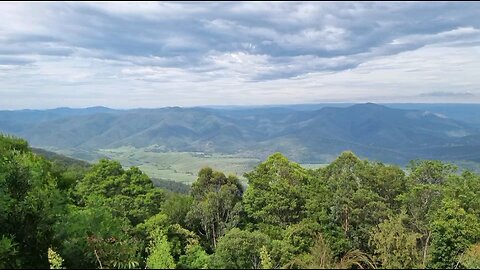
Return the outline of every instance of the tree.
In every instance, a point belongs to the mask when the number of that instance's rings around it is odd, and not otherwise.
[[[288,226],[283,232],[283,241],[289,244],[292,248],[292,252],[295,254],[308,253],[314,244],[316,236],[321,233],[322,229],[321,225],[315,222],[306,219],[299,223]]]
[[[161,206],[161,212],[168,216],[170,223],[175,224],[179,224],[182,226],[186,226],[186,219],[187,215],[191,208],[193,203],[193,198],[190,196],[186,196],[179,194],[171,194]]]
[[[182,227],[178,224],[172,224],[168,216],[163,213],[159,213],[140,224],[136,226],[135,230],[137,235],[145,242],[149,242],[154,241],[158,234],[157,230],[161,230],[166,236],[170,246],[170,253],[174,260],[174,261],[178,261],[181,256],[186,254],[188,245],[193,242],[194,243],[198,243],[199,237],[194,233]]]
[[[261,251],[264,246],[270,246],[270,239],[265,235],[260,232],[254,231],[255,232],[243,231],[235,227],[222,237],[219,242],[214,257],[213,266],[217,268],[236,269],[259,269],[261,266]]]
[[[152,240],[148,249],[150,254],[147,259],[146,264],[148,268],[159,269],[175,269],[175,263],[173,258],[170,252],[170,245],[165,234],[160,230],[156,231],[154,240]]]
[[[31,152],[30,148],[27,141],[17,137],[1,134],[0,135],[0,153],[3,155],[7,154],[13,151],[17,151],[19,153],[26,153]]]
[[[459,263],[461,263],[461,265],[467,269],[480,269],[480,243],[476,243],[478,244],[471,245],[468,250],[464,252],[465,253],[460,256],[460,260]]]
[[[381,197],[383,202],[390,208],[395,209],[400,209],[400,203],[398,200],[398,196],[406,192],[408,188],[408,182],[404,171],[400,167],[391,165],[385,165],[379,162],[370,163],[370,161],[367,166],[362,170],[362,176],[364,185]]]
[[[457,201],[449,199],[444,199],[440,208],[437,212],[432,224],[432,248],[430,266],[434,268],[454,268],[460,259],[461,254],[471,245],[480,240],[480,224],[477,216],[468,213],[461,207]]]
[[[352,269],[353,267],[364,268],[376,268],[369,256],[359,250],[353,250],[349,251],[342,257],[338,260],[336,259],[328,245],[320,233],[315,238],[315,243],[308,254],[302,254],[284,266],[285,268],[317,269]]]
[[[90,268],[99,267],[114,268],[140,263],[139,255],[142,247],[136,238],[131,237],[130,233],[133,229],[125,218],[117,217],[113,216],[107,207],[99,205],[89,207],[84,207],[70,206],[68,212],[63,219],[54,226],[56,233],[55,243],[58,248],[58,252],[64,259],[64,265],[68,268]]]
[[[97,267],[110,269],[115,268],[121,269],[128,268],[134,268],[140,265],[139,257],[140,253],[138,241],[134,238],[119,239],[114,237],[106,238],[99,237],[92,235],[87,238],[89,248],[94,252],[98,264]]]
[[[88,169],[86,175],[68,163],[55,164],[31,152],[26,141],[0,135],[0,268],[64,267],[73,268],[260,268],[376,268],[375,261],[383,268],[480,268],[480,175],[467,171],[457,174],[454,166],[436,161],[414,161],[406,174],[398,167],[360,159],[350,152],[343,153],[328,166],[315,170],[306,170],[277,152],[246,175],[250,185],[244,195],[239,179],[207,168],[201,170],[189,196],[166,193],[154,187],[151,180],[137,168],[123,169],[119,162],[102,160]]]
[[[323,176],[328,185],[329,192],[331,193],[332,199],[329,206],[331,210],[330,216],[336,224],[341,226],[345,234],[348,235],[352,229],[352,222],[355,222],[355,218],[352,215],[355,210],[359,210],[362,208],[355,206],[354,197],[358,197],[362,201],[363,195],[374,196],[368,189],[364,192],[362,182],[361,172],[367,164],[350,152],[344,152],[333,162],[323,170]],[[365,192],[369,194],[362,194]]]
[[[306,170],[296,163],[291,162],[285,157],[279,153],[275,153],[264,162],[260,164],[252,171],[245,174],[249,185],[243,198],[246,213],[257,223],[264,223],[282,227],[299,222],[305,217],[305,195],[304,188],[308,181],[308,175]]]
[[[25,268],[40,267],[48,267],[47,251],[52,242],[54,232],[52,228],[54,223],[61,218],[65,210],[66,198],[57,187],[57,180],[51,172],[51,166],[49,162],[31,152],[26,141],[10,137],[0,136],[0,235],[3,240],[3,247],[11,246],[6,252],[10,257],[5,261],[11,266],[16,266]],[[10,244],[6,245],[7,237]]]
[[[171,253],[176,262],[181,256],[187,254],[187,250],[188,246],[192,243],[199,243],[199,237],[194,233],[182,227],[178,224],[172,224],[167,227],[166,232],[167,237],[170,244],[171,249]]]
[[[315,208],[314,203],[309,203],[309,212],[323,213],[320,215],[316,215],[319,222],[326,228],[323,232],[329,243],[335,243],[334,252],[336,256],[341,256],[352,249],[358,249],[369,252],[371,248],[368,244],[369,235],[373,228],[387,218],[392,211],[390,202],[394,201],[403,188],[403,176],[397,169],[384,166],[380,164],[372,164],[367,161],[363,161],[350,152],[344,152],[334,161],[319,172],[312,180],[310,186],[320,186],[314,182],[321,182],[321,192],[317,195],[314,191],[310,191],[311,197],[308,201],[319,202],[320,208]],[[401,183],[393,184],[391,180],[382,180],[392,176]],[[394,190],[387,191],[390,186]],[[337,239],[332,239],[333,235]]]
[[[216,171],[209,167],[205,167],[200,170],[198,174],[197,180],[192,184],[191,192],[191,196],[197,201],[201,200],[206,197],[209,193],[213,192],[215,193],[219,191],[223,186],[234,186],[236,191],[239,193],[235,195],[242,196],[242,187],[238,179],[234,176],[230,176],[226,177],[222,172]]]
[[[415,233],[410,231],[405,227],[404,223],[407,219],[405,212],[387,219],[373,229],[371,241],[378,259],[380,261],[383,268],[396,269],[413,269],[421,266],[421,251],[417,247],[417,240],[421,238],[421,234]]]
[[[209,249],[215,249],[219,238],[223,236],[226,231],[234,227],[239,223],[242,210],[241,203],[242,190],[238,178],[231,176],[227,177],[222,173],[214,171],[210,168],[204,168],[199,173],[197,181],[192,186],[192,194],[194,201],[191,209],[187,215],[188,227],[199,234],[204,241],[205,246]]]
[[[416,183],[423,184],[441,184],[445,182],[449,175],[453,174],[457,171],[457,167],[451,164],[444,163],[440,161],[430,160],[417,160],[415,161],[411,161],[408,167],[410,173],[409,178]]]
[[[480,217],[480,176],[469,171],[465,171],[460,175],[450,175],[447,180],[444,187],[443,192],[446,197],[456,200],[460,203],[460,206],[468,212],[476,215]]]
[[[77,186],[77,191],[80,197],[80,205],[87,205],[93,203],[92,200],[101,200],[108,205],[112,212],[117,216],[127,217],[134,226],[142,222],[160,211],[160,206],[165,198],[164,192],[162,190],[155,188],[150,178],[137,168],[133,167],[125,171],[122,167],[119,162],[102,159],[97,164],[93,165],[91,169]]]
[[[442,203],[441,202],[445,195],[445,191],[444,184],[451,178],[453,173],[455,173],[457,168],[455,166],[437,161],[426,160],[422,161],[417,160],[410,163],[408,167],[409,172],[408,181],[409,186],[407,191],[399,196],[399,200],[403,209],[405,209],[409,218],[409,222],[412,226],[415,232],[421,234],[420,240],[422,251],[422,267],[426,267],[430,256],[432,241],[432,224]]]
[[[441,206],[441,202],[443,195],[441,186],[432,184],[413,184],[407,192],[399,196],[399,199],[409,218],[413,228],[414,232],[421,234],[422,237],[420,239],[422,251],[422,267],[426,267],[429,255],[430,245],[431,247],[432,229],[431,224],[435,216],[437,209]]]
[[[191,243],[187,245],[185,254],[180,256],[179,262],[178,264],[178,268],[187,269],[208,269],[211,264],[211,256],[207,254],[203,248],[197,243]]]

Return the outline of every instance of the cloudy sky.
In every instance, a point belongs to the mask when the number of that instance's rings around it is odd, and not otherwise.
[[[345,3],[250,2],[194,3],[147,2],[123,3],[30,2],[26,3],[0,3],[0,109],[106,106],[117,108],[210,105],[240,105],[333,102],[480,102],[480,4],[467,2]]]

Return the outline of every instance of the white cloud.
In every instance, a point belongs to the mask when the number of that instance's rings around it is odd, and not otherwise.
[[[148,2],[136,3],[57,2],[53,3],[0,3],[0,95],[0,108],[34,108],[101,105],[117,107],[153,107],[175,105],[296,103],[322,101],[396,101],[403,100],[474,101],[480,94],[480,80],[477,75],[480,61],[480,6],[466,3],[355,3],[237,2],[221,3],[196,3]],[[468,97],[449,93],[472,93]],[[448,93],[444,95],[428,95],[428,93]]]
[[[463,41],[468,41],[469,38],[473,38],[477,40],[480,38],[480,30],[473,27],[460,27],[455,29],[433,34],[418,35],[418,34],[401,37],[392,41],[390,44],[394,45],[417,44],[429,44],[459,39]]]

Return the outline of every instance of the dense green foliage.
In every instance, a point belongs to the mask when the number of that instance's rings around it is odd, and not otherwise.
[[[210,250],[214,250],[219,239],[224,235],[226,231],[237,226],[240,221],[242,188],[238,179],[233,176],[226,177],[223,173],[214,171],[210,168],[204,168],[199,172],[197,181],[192,186],[191,195],[194,201],[186,217],[189,224],[189,228],[198,233],[201,237],[205,246]]]
[[[53,226],[65,212],[66,198],[58,188],[56,179],[51,172],[51,164],[42,158],[31,153],[25,141],[19,139],[0,137],[0,234],[2,238],[2,253],[10,253],[16,251],[14,256],[8,256],[1,263],[8,267],[48,267],[47,252],[54,233]]]
[[[175,269],[175,264],[174,259],[171,254],[170,247],[167,237],[163,233],[162,231],[157,231],[154,238],[151,242],[148,248],[150,255],[148,256],[146,264],[148,268],[157,269]]]
[[[125,169],[118,162],[104,159],[80,170],[78,164],[49,161],[31,151],[26,140],[2,136],[0,140],[0,262],[0,268],[182,268],[187,269],[210,268],[457,268],[478,268],[480,264],[480,176],[471,172],[458,172],[455,166],[437,161],[414,161],[405,171],[398,167],[359,159],[352,152],[345,152],[327,167],[309,171],[277,152],[245,176],[249,185],[245,188],[237,177],[207,168],[201,170],[188,195],[164,191],[154,186],[150,178],[136,167]]]
[[[79,202],[86,205],[98,203],[99,200],[104,200],[103,204],[108,205],[116,215],[126,217],[131,221],[132,225],[136,225],[142,222],[149,217],[159,212],[159,205],[164,199],[164,193],[161,189],[156,189],[148,176],[135,167],[125,171],[122,167],[119,162],[103,159],[96,163],[91,169],[77,185],[76,188],[77,193],[80,197]]]
[[[305,187],[307,182],[307,172],[297,164],[290,162],[283,156],[279,153],[275,153],[266,161],[262,163],[253,171],[245,175],[249,181],[249,187],[246,192],[244,198],[245,209],[249,216],[257,223],[263,223],[280,227],[282,228],[291,224],[297,223],[305,217],[305,194],[301,187]]]
[[[262,262],[261,257],[261,253],[262,249],[265,245],[269,245],[270,239],[264,234],[258,231],[245,231],[235,228],[228,232],[225,236],[220,239],[214,257],[214,265],[216,268],[231,269],[256,269],[260,268]]]

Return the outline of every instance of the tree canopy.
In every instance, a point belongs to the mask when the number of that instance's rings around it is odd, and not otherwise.
[[[314,170],[304,168],[279,153],[274,154],[244,175],[246,183],[240,178],[207,167],[200,170],[188,194],[168,192],[154,186],[151,179],[137,167],[126,168],[116,161],[103,159],[93,164],[84,166],[72,161],[64,162],[44,158],[34,153],[25,140],[0,135],[0,268],[181,268],[185,269],[214,268],[405,268],[480,268],[480,176],[470,171],[461,171],[453,165],[440,161],[418,160],[404,168],[361,159],[351,152],[345,152],[327,166]]]

